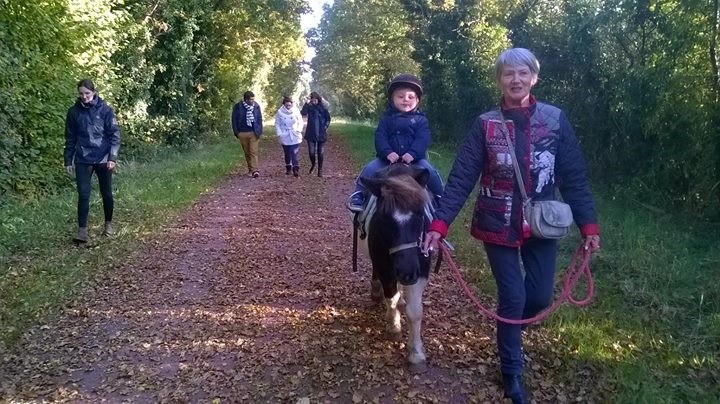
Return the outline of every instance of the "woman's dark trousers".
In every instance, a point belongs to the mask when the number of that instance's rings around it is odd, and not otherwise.
[[[308,148],[309,156],[311,164],[310,172],[312,172],[315,166],[317,160],[318,176],[322,176],[322,170],[324,158],[324,146],[325,142],[315,142],[308,140]]]
[[[300,143],[293,145],[282,145],[284,154],[284,158],[285,164],[288,169],[293,168],[298,168],[299,166],[298,155]]]
[[[497,313],[502,317],[510,319],[524,319],[533,317],[549,305],[553,295],[557,248],[557,240],[533,239],[525,242],[518,253],[518,248],[484,243],[491,268],[497,285],[498,299]],[[497,341],[501,365],[501,373],[509,375],[522,375],[523,363],[521,325],[513,325],[497,322]],[[525,272],[524,277],[520,263],[520,258]]]
[[[112,192],[112,171],[108,169],[106,163],[98,164],[76,164],[76,180],[78,195],[78,227],[87,227],[89,208],[89,202],[91,191],[91,178],[94,171],[98,177],[99,187],[102,197],[105,221],[108,222],[112,221],[114,202]]]

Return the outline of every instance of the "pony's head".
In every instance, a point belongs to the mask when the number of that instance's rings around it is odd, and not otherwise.
[[[422,239],[428,224],[425,209],[430,200],[429,195],[425,188],[430,173],[424,168],[411,167],[401,164],[394,164],[379,173],[375,178],[360,178],[361,183],[373,194],[377,197],[377,209],[371,222],[368,242],[373,260],[389,259],[396,277],[401,284],[408,285],[415,284],[421,275],[427,276],[426,270],[429,266],[429,260],[421,252]]]

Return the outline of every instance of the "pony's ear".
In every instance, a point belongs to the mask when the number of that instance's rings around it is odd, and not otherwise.
[[[418,167],[412,166],[413,172],[412,176],[420,185],[424,187],[426,186],[429,179],[430,172],[425,168],[423,167]]]
[[[378,178],[370,177],[371,178],[365,177],[360,177],[359,180],[362,185],[366,188],[374,195],[379,197],[381,194],[381,188],[383,184],[383,180]]]

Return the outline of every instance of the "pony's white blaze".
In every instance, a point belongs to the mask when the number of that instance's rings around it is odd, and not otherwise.
[[[398,303],[401,296],[399,290],[393,297],[389,299],[385,299],[387,311],[388,325],[387,324],[388,331],[394,334],[399,334],[401,331],[401,315],[398,309]]]
[[[406,212],[396,211],[392,214],[393,218],[398,224],[402,225],[410,221],[410,220],[413,216],[413,212]]]
[[[408,321],[409,330],[408,361],[412,364],[424,363],[426,359],[423,343],[421,336],[423,311],[422,300],[422,296],[428,279],[420,278],[414,285],[404,287],[405,291],[406,309],[405,309]]]

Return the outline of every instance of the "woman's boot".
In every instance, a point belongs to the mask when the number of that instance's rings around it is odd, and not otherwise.
[[[292,166],[290,165],[286,165],[286,173],[284,174],[289,175],[291,174]]]
[[[114,235],[114,230],[110,221],[106,221],[104,225],[104,228],[103,235],[107,237],[110,237]]]
[[[511,399],[513,404],[528,404],[530,403],[522,381],[522,375],[517,375],[503,374],[502,377],[503,377],[504,397]]]
[[[299,177],[299,167],[297,166],[293,166],[292,168],[292,172],[294,177]]]
[[[85,243],[87,242],[89,238],[88,233],[88,228],[86,227],[79,227],[78,230],[77,234],[73,239],[73,241],[80,243]]]
[[[315,158],[313,155],[310,159],[311,165],[308,174],[312,174],[313,170],[314,171],[316,163]]]

